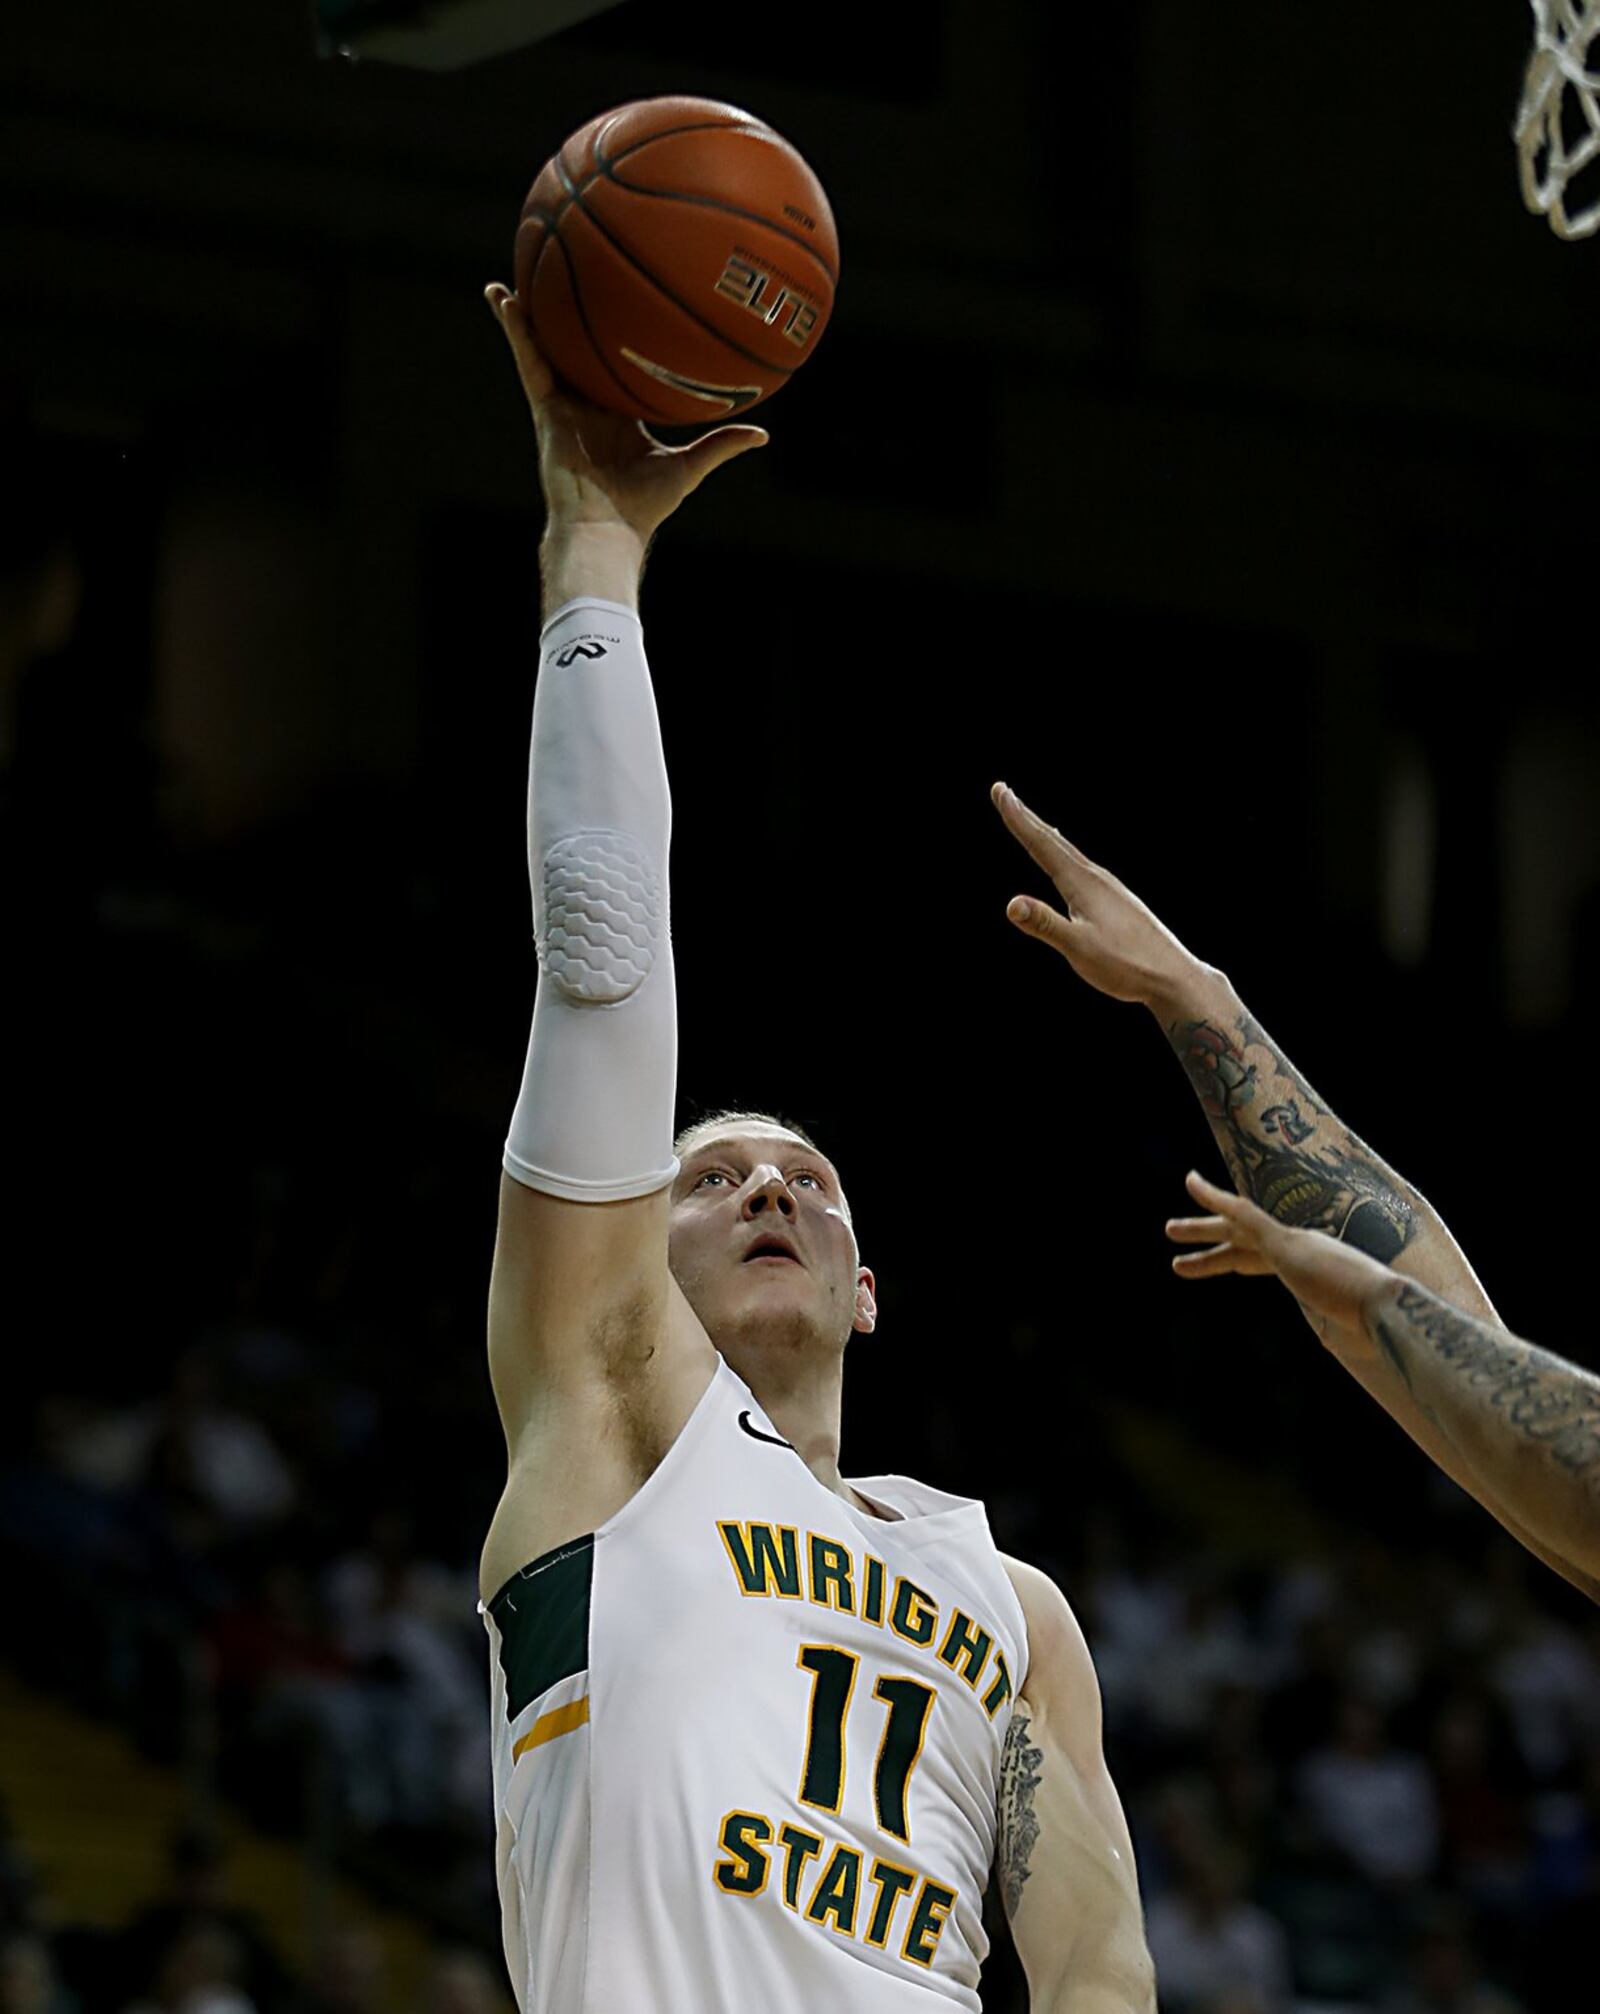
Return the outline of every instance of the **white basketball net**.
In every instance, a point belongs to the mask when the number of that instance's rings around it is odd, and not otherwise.
[[[1600,229],[1600,195],[1585,208],[1569,211],[1566,198],[1569,182],[1600,155],[1600,71],[1590,68],[1591,47],[1600,37],[1600,0],[1530,0],[1535,20],[1535,45],[1528,62],[1515,131],[1524,200],[1530,211],[1545,215],[1556,234],[1565,239],[1585,238]],[[1563,131],[1563,114],[1576,137],[1569,140]]]

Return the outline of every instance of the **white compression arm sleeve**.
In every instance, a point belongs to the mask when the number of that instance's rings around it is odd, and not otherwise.
[[[618,604],[586,598],[565,603],[545,625],[534,705],[528,813],[529,853],[539,977],[525,1073],[505,1149],[504,1170],[524,1185],[575,1201],[603,1202],[646,1195],[669,1184],[679,1168],[672,1152],[676,1059],[676,1012],[668,911],[670,800],[657,712],[637,615]]]

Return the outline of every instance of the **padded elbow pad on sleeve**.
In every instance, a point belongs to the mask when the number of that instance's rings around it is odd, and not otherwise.
[[[544,629],[534,708],[528,813],[529,853],[539,977],[526,1069],[505,1149],[505,1172],[525,1185],[571,1200],[601,1202],[649,1194],[671,1182],[678,1169],[672,1150],[676,1060],[676,1014],[668,909],[669,795],[657,713],[636,614],[617,604],[585,599],[565,604]]]

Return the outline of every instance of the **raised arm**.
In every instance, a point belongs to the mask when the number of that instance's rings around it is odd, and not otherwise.
[[[1023,1562],[1005,1560],[1027,1620],[1029,1668],[1007,1734],[1002,1769],[996,1867],[997,1884],[1029,1987],[1031,2014],[1155,2014],[1155,1983],[1146,1941],[1133,1849],[1124,1814],[1102,1754],[1100,1691],[1087,1646],[1066,1599],[1048,1576]]]
[[[1322,1233],[1288,1229],[1253,1204],[1190,1174],[1189,1191],[1210,1215],[1171,1221],[1168,1233],[1177,1243],[1199,1247],[1176,1258],[1174,1267],[1191,1278],[1273,1272],[1289,1288],[1328,1347],[1364,1384],[1374,1367],[1404,1389],[1410,1405],[1450,1449],[1456,1478],[1520,1538],[1592,1599],[1600,1599],[1600,1378],[1458,1307]]]
[[[1042,821],[1001,784],[994,798],[1009,828],[1054,881],[1068,904],[1065,917],[1044,903],[1019,897],[1008,912],[1021,929],[1059,951],[1090,984],[1118,999],[1140,1002],[1155,1016],[1183,1066],[1239,1190],[1282,1223],[1327,1231],[1492,1320],[1495,1312],[1461,1250],[1436,1212],[1325,1105],[1245,1006],[1225,974],[1192,955],[1133,893]]]
[[[1141,1004],[1155,1016],[1184,1068],[1240,1192],[1282,1225],[1324,1233],[1373,1257],[1466,1314],[1496,1325],[1499,1318],[1469,1263],[1436,1211],[1328,1108],[1244,1005],[1226,975],[1193,955],[1130,890],[1044,822],[1004,785],[994,786],[993,799],[1008,828],[1054,883],[1066,913],[1035,898],[1014,898],[1007,912],[1018,928],[1052,946],[1092,986],[1116,999]],[[1388,1356],[1365,1348],[1338,1354],[1345,1367],[1432,1459],[1551,1567],[1573,1578],[1569,1562],[1543,1542],[1481,1472],[1476,1474]]]
[[[528,841],[539,979],[524,1077],[506,1143],[489,1311],[489,1368],[509,1451],[509,1480],[485,1550],[481,1578],[487,1595],[535,1555],[582,1533],[621,1506],[658,1459],[712,1373],[712,1346],[669,1275],[667,1257],[676,1059],[675,991],[667,897],[670,801],[656,710],[636,607],[645,550],[658,526],[719,463],[767,438],[755,427],[725,427],[680,450],[660,446],[638,425],[567,398],[537,354],[513,296],[496,286],[486,296],[510,344],[534,421],[547,517],[541,556],[544,619],[530,758]]]

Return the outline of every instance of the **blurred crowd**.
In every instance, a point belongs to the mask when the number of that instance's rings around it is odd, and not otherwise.
[[[398,1494],[354,1513],[341,1539],[332,1495],[314,1504],[320,1459],[290,1422],[324,1442],[320,1457],[364,1474],[359,1452],[382,1410],[316,1369],[284,1334],[237,1333],[225,1349],[185,1352],[162,1398],[121,1408],[48,1393],[37,1403],[34,1447],[0,1470],[0,1555],[15,1578],[3,1654],[30,1684],[123,1731],[134,1746],[320,1862],[323,1882],[350,1871],[439,1939],[433,1974],[397,1993],[372,1932],[350,1928],[322,1939],[309,1975],[293,1967],[257,1921],[230,1903],[222,1843],[203,1823],[184,1827],[171,1842],[168,1891],[125,1927],[63,1923],[17,1839],[8,1845],[0,2009],[9,2014],[488,2014],[503,2007],[493,1890],[483,1637],[471,1559],[435,1557]],[[114,1779],[106,1787],[106,1830],[140,1829]]]
[[[396,1994],[380,1934],[367,1925],[343,1924],[324,1937],[308,1976],[298,1979],[254,1913],[229,1899],[225,1856],[216,1838],[199,1829],[184,1829],[171,1838],[167,1885],[122,1926],[50,1922],[51,1912],[14,1841],[5,1842],[3,1868],[5,1924],[0,1931],[0,2006],[9,2014],[89,2014],[101,2008],[120,2014],[397,2014],[500,2014],[506,2002],[489,1959],[469,1948],[441,1944],[411,1986]]]
[[[1378,2009],[1384,2014],[1500,2014],[1569,2007],[1600,1888],[1600,1620],[1550,1595],[1550,1582],[1508,1540],[1486,1539],[1481,1557],[1462,1560],[1422,1544],[1386,1549],[1358,1544],[1329,1559],[1245,1574],[1126,1545],[1108,1522],[1085,1568],[1081,1594],[1104,1687],[1110,1748],[1133,1813],[1153,1951],[1166,2014],[1290,2014],[1290,2009]]]

